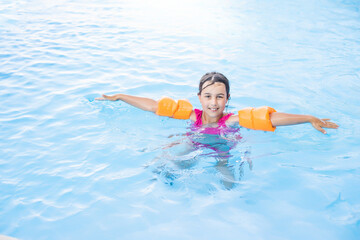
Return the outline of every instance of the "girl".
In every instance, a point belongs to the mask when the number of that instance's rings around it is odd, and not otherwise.
[[[191,119],[194,123],[191,127],[191,131],[187,133],[185,138],[172,143],[163,149],[172,149],[170,156],[175,157],[174,161],[164,161],[155,171],[161,176],[165,176],[165,182],[171,184],[175,181],[176,177],[177,169],[189,169],[197,164],[198,157],[207,157],[212,156],[216,161],[215,165],[216,171],[220,173],[222,185],[227,189],[232,189],[242,177],[244,164],[248,163],[250,170],[252,169],[252,161],[250,157],[250,149],[242,153],[243,156],[236,155],[233,160],[231,151],[241,139],[241,135],[237,134],[239,128],[233,128],[229,126],[239,124],[244,127],[254,129],[270,131],[274,131],[277,126],[290,125],[310,122],[314,128],[326,134],[326,131],[322,128],[338,128],[338,125],[327,120],[330,119],[319,119],[313,116],[282,113],[278,113],[274,109],[267,107],[263,107],[255,109],[251,108],[247,108],[239,111],[237,115],[230,113],[223,113],[230,96],[230,92],[229,81],[222,73],[213,72],[204,74],[200,81],[198,96],[203,110],[195,109],[193,111],[191,104],[184,100],[175,101],[168,98],[164,98],[158,101],[152,99],[121,94],[116,94],[111,96],[105,95],[95,100],[121,100],[140,109],[153,112],[159,115],[183,119]],[[201,150],[195,157],[190,157],[192,152],[198,149]],[[167,159],[162,156],[153,161],[150,165],[162,159]],[[170,163],[175,164],[175,168],[165,166]],[[180,146],[180,150],[176,151],[176,146]],[[209,155],[209,151],[214,154]]]
[[[153,112],[159,115],[183,119],[188,118],[195,122],[196,127],[206,126],[208,130],[215,129],[224,128],[232,125],[239,124],[244,127],[260,130],[274,131],[277,126],[293,125],[303,123],[311,123],[315,129],[325,134],[327,132],[322,128],[330,128],[337,129],[338,125],[329,121],[331,119],[322,119],[309,115],[303,115],[283,113],[277,112],[271,108],[246,109],[240,110],[238,116],[231,113],[223,113],[230,96],[229,80],[222,74],[217,72],[211,72],[204,75],[200,80],[198,96],[203,110],[188,108],[192,107],[190,103],[182,102],[176,103],[175,101],[167,99],[158,101],[152,99],[121,94],[116,94],[111,96],[105,95],[95,100],[109,100],[113,101],[120,100],[140,109]],[[178,112],[185,112],[185,117],[175,117]],[[210,133],[216,134],[218,131],[210,131]],[[167,113],[169,111],[172,113]]]

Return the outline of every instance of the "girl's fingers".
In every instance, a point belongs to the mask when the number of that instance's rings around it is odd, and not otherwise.
[[[329,123],[327,127],[332,128],[338,128],[339,126],[337,124],[333,123]]]
[[[319,126],[317,126],[319,127],[315,128],[324,134],[328,133],[324,130],[324,129]]]
[[[114,96],[111,96],[103,94],[104,95],[102,95],[104,99],[113,101],[116,100]]]
[[[332,122],[328,122],[329,119],[322,119],[320,123],[314,124],[315,129],[316,129],[324,134],[328,134],[327,133],[323,128],[330,128],[337,129],[339,126],[336,124]]]
[[[320,127],[331,128],[336,128],[340,127],[336,124],[332,122],[329,122],[330,119],[326,118],[327,119],[321,119],[321,123],[323,124],[319,124],[322,126]]]
[[[104,94],[103,93],[102,97],[98,97],[94,99],[97,100],[108,100],[109,98],[109,96],[108,96]]]
[[[322,127],[331,128],[337,128],[340,127],[336,124],[332,122],[326,122],[324,126]]]
[[[321,119],[320,121],[312,124],[315,129],[323,133],[324,134],[326,134],[326,131],[321,127],[325,127],[323,126],[326,125],[326,122],[323,122]]]

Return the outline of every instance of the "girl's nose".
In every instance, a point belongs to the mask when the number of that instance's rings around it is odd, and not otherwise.
[[[217,99],[216,98],[212,98],[211,100],[211,104],[214,105],[218,104],[217,103]]]

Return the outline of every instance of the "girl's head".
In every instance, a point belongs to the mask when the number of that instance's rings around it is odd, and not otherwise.
[[[199,90],[198,95],[200,96],[203,90],[207,87],[216,83],[217,82],[222,83],[225,85],[226,93],[226,98],[229,99],[230,95],[230,88],[228,79],[222,74],[217,72],[209,72],[211,73],[206,73],[200,80],[199,86]],[[208,84],[205,84],[206,83]]]
[[[200,80],[198,97],[201,104],[206,117],[214,120],[215,121],[219,120],[222,116],[228,100],[230,96],[229,89],[230,91],[229,82],[228,80],[222,73],[212,72],[204,75]]]

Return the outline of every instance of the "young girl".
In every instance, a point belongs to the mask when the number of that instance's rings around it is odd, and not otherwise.
[[[239,124],[244,127],[257,130],[274,131],[277,126],[293,125],[303,123],[311,123],[314,128],[326,135],[326,131],[322,128],[330,128],[337,129],[338,125],[329,121],[331,119],[322,119],[309,115],[301,115],[276,112],[273,108],[268,107],[252,108],[248,108],[240,110],[237,115],[230,113],[223,113],[230,96],[229,80],[222,74],[217,72],[211,72],[204,75],[200,80],[198,96],[203,110],[196,109],[192,110],[191,104],[185,100],[180,100],[177,102],[168,98],[164,98],[158,101],[152,99],[121,94],[116,94],[111,96],[105,95],[95,100],[109,100],[113,101],[120,100],[140,109],[153,112],[159,115],[182,119],[189,119],[195,122],[195,126],[206,126],[208,130],[215,129],[224,128],[232,125]],[[218,131],[210,131],[210,134],[216,134]]]
[[[319,119],[313,116],[282,113],[277,112],[272,108],[268,107],[252,108],[246,108],[239,111],[237,115],[230,113],[223,113],[230,96],[230,92],[229,81],[222,73],[212,72],[204,75],[200,80],[198,96],[203,110],[196,109],[192,109],[192,105],[185,100],[175,101],[169,98],[163,98],[158,101],[152,99],[121,94],[116,94],[111,96],[105,95],[101,98],[96,98],[96,100],[121,100],[140,109],[153,112],[161,116],[166,116],[179,119],[191,119],[194,123],[191,127],[191,131],[187,133],[185,138],[172,143],[163,149],[169,149],[180,145],[180,151],[172,151],[172,156],[188,159],[185,161],[169,161],[177,166],[177,168],[184,168],[189,169],[197,163],[197,158],[202,156],[209,157],[207,149],[213,153],[212,157],[216,160],[215,165],[216,171],[220,173],[222,185],[227,189],[232,189],[241,180],[244,163],[247,162],[251,170],[252,162],[250,155],[250,150],[246,150],[243,154],[236,154],[235,159],[240,165],[237,167],[231,159],[232,155],[230,151],[234,148],[241,138],[237,133],[239,129],[230,127],[230,126],[238,124],[243,127],[259,130],[274,131],[277,126],[290,125],[310,122],[314,128],[326,134],[326,131],[322,128],[338,128],[338,125],[327,120],[330,119]],[[176,178],[173,172],[177,173],[176,169],[167,170],[161,165],[158,170],[160,176],[167,176],[165,182],[171,184]],[[201,154],[196,157],[185,157],[197,149],[201,149]],[[164,157],[160,157],[156,159],[164,159]],[[163,164],[168,164],[167,160]]]

